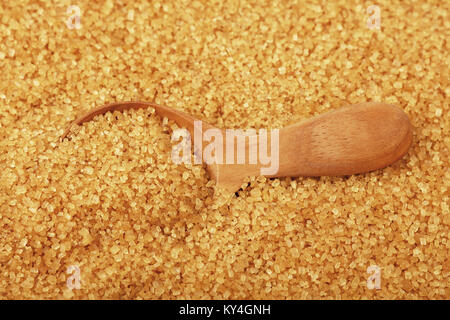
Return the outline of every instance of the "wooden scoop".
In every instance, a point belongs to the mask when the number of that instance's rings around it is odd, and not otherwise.
[[[263,173],[262,168],[267,167],[259,162],[252,164],[248,161],[243,164],[229,164],[225,160],[221,163],[214,163],[213,155],[205,155],[204,160],[207,164],[207,171],[220,187],[232,192],[237,191],[248,176],[264,175],[269,177],[304,176],[336,176],[363,173],[386,167],[401,158],[406,153],[412,142],[412,128],[409,120],[405,113],[397,107],[384,103],[361,103],[344,107],[286,127],[279,130],[278,151],[278,170],[274,173]],[[193,138],[198,133],[198,127],[194,126],[194,121],[201,121],[186,113],[167,107],[145,102],[126,102],[110,104],[96,108],[83,115],[70,124],[62,135],[61,139],[67,138],[72,126],[81,124],[109,111],[119,111],[149,107],[155,108],[157,114],[173,120],[181,127],[187,129]],[[258,135],[243,136],[245,143],[245,156],[249,159],[253,156],[257,158],[260,146],[254,146],[260,140]],[[239,153],[237,143],[230,144],[226,143],[226,132],[202,121],[202,132],[211,129],[221,132],[225,138],[223,142],[225,155],[232,151],[235,156]],[[203,143],[201,155],[207,146]]]

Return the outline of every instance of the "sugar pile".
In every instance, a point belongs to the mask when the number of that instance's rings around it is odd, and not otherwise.
[[[0,257],[0,298],[265,298],[269,299],[300,298],[449,298],[449,144],[448,12],[440,0],[415,3],[380,1],[381,29],[367,29],[367,8],[358,2],[341,0],[317,5],[282,1],[172,2],[78,2],[82,12],[80,29],[67,28],[67,3],[30,1],[27,5],[2,3],[0,26]],[[398,105],[409,115],[414,127],[414,143],[407,156],[387,169],[350,177],[275,179],[256,178],[226,204],[218,207],[214,200],[214,186],[201,166],[183,166],[170,163],[170,133],[175,124],[161,120],[150,109],[108,114],[82,126],[61,144],[58,139],[67,123],[84,110],[112,101],[145,100],[181,109],[220,127],[236,128],[282,126],[349,104],[365,101],[382,101]],[[381,290],[367,289],[368,266],[380,267]],[[81,289],[68,289],[69,266],[78,266],[81,278]]]

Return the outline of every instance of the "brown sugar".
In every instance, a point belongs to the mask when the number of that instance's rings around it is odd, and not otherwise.
[[[77,2],[81,12],[79,29],[67,27],[67,6],[50,1],[31,1],[26,5],[3,1],[0,7],[0,174],[0,298],[123,299],[449,299],[449,154],[450,138],[448,57],[449,9],[442,1],[423,1],[418,5],[405,2],[377,1],[381,14],[380,29],[367,28],[367,8],[371,3],[343,0],[318,3],[275,1],[239,1],[233,2],[189,1]],[[414,142],[406,157],[386,169],[348,177],[266,179],[259,176],[248,181],[248,186],[230,199],[221,199],[202,166],[177,165],[170,161],[172,123],[155,115],[152,109],[107,114],[82,125],[63,142],[57,141],[67,124],[85,110],[105,103],[143,99],[183,110],[223,128],[281,127],[347,104],[369,101],[382,101],[402,107],[414,125]],[[370,265],[380,269],[380,288],[371,290],[367,285]],[[79,271],[80,289],[68,286],[69,267]]]

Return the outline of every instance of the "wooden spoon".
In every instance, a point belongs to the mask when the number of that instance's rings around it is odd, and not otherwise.
[[[337,176],[363,173],[386,167],[405,155],[412,142],[412,128],[409,120],[405,113],[397,107],[384,103],[362,103],[348,106],[317,116],[305,121],[291,125],[279,130],[279,163],[277,173],[262,174],[269,177],[324,176]],[[193,137],[197,129],[193,122],[199,120],[186,113],[164,106],[146,102],[126,102],[110,104],[96,108],[81,116],[69,125],[60,139],[66,138],[70,131],[72,126],[91,120],[96,116],[108,112],[151,107],[161,116],[174,120],[180,127],[186,128]],[[247,160],[246,164],[221,164],[211,163],[207,165],[207,171],[212,179],[216,181],[220,187],[232,192],[238,191],[247,177],[261,175],[262,163],[249,164]],[[245,146],[245,153],[250,160],[250,154],[257,156],[257,150],[247,135]],[[224,140],[225,149],[224,154],[231,151],[237,154],[237,143],[229,147]],[[214,126],[202,121],[202,130],[214,129]],[[226,137],[225,130],[215,129],[220,131]]]

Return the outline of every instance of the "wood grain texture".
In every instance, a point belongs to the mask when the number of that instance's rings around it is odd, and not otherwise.
[[[280,165],[279,176],[300,176],[347,175],[367,172],[385,167],[402,157],[408,149],[412,141],[412,129],[409,119],[402,110],[394,106],[382,103],[362,103],[341,108],[313,118],[304,122],[287,127],[281,130],[280,137],[280,155],[283,160]]]

